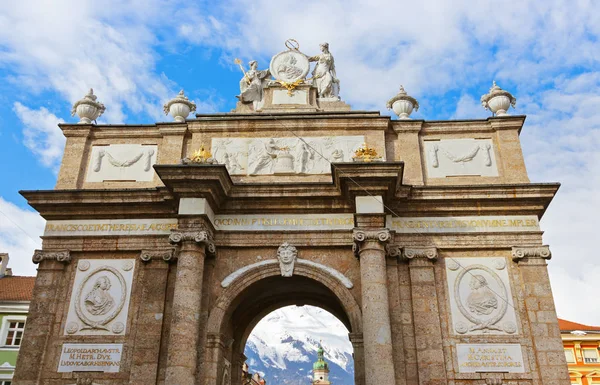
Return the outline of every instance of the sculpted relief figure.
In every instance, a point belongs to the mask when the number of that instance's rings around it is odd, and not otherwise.
[[[277,252],[277,257],[280,263],[281,275],[284,277],[292,277],[294,268],[294,263],[297,257],[298,252],[296,248],[285,241],[278,249]]]
[[[309,61],[317,63],[312,73],[313,79],[313,83],[317,88],[319,98],[339,98],[339,81],[336,77],[335,65],[333,56],[329,51],[329,43],[322,43],[320,46],[322,54],[317,55],[309,58]]]
[[[92,289],[85,297],[85,306],[87,311],[91,314],[97,316],[106,314],[111,311],[115,304],[115,302],[109,291],[111,287],[110,279],[106,276],[101,276],[97,278]]]
[[[498,299],[488,286],[488,283],[484,276],[478,274],[472,277],[469,285],[471,292],[467,298],[467,305],[470,311],[479,315],[488,315],[498,308]]]
[[[263,97],[263,89],[267,84],[270,74],[270,70],[258,70],[258,63],[254,60],[248,63],[250,68],[248,71],[244,71],[240,61],[236,59],[236,63],[240,65],[240,67],[244,73],[243,77],[240,81],[240,95],[236,97],[243,103],[252,103],[255,111],[259,108]]]
[[[275,141],[272,137],[267,143],[263,143],[263,147],[258,146],[254,146],[250,149],[250,153],[256,153],[257,155],[251,160],[249,160],[249,175],[255,175],[261,173],[272,173],[272,167],[278,151],[280,147],[276,145]]]

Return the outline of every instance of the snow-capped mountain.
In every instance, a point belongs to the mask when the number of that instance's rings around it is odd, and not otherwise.
[[[251,372],[257,372],[264,376],[268,385],[311,385],[312,365],[317,359],[317,350],[321,340],[326,360],[330,365],[330,381],[335,385],[354,385],[354,365],[352,357],[352,347],[348,337],[348,331],[340,321],[328,312],[312,306],[290,306],[274,311],[259,322],[248,339],[245,349],[245,353]]]

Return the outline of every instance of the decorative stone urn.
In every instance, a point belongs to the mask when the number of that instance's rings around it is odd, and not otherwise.
[[[184,94],[182,89],[177,96],[166,103],[163,107],[166,116],[170,113],[176,122],[184,122],[190,113],[191,112],[196,111],[196,104],[188,99]]]
[[[499,116],[504,116],[508,115],[507,112],[511,105],[515,109],[516,102],[516,98],[509,92],[504,90],[497,86],[495,81],[493,81],[493,85],[490,89],[489,93],[482,96],[481,99],[482,106],[486,109],[490,110],[494,115]]]
[[[287,174],[294,174],[294,158],[289,152],[289,148],[283,146],[275,159],[275,163],[273,171],[274,174],[280,174],[278,175]]]
[[[93,94],[93,90],[94,89],[90,88],[89,92],[81,99],[74,103],[71,112],[71,116],[77,114],[80,119],[79,124],[90,124],[105,112],[105,106],[101,103],[97,101],[97,96]]]
[[[404,120],[412,119],[409,117],[413,110],[418,111],[419,105],[416,99],[408,95],[401,84],[398,94],[390,99],[387,103],[386,106],[388,110],[391,109],[395,112],[399,119]]]

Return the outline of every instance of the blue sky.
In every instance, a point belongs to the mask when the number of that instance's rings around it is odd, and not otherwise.
[[[35,274],[30,259],[44,224],[16,192],[21,189],[50,189],[54,186],[64,140],[56,124],[60,121],[76,121],[70,115],[70,106],[92,86],[107,109],[100,123],[148,123],[165,120],[161,105],[183,88],[198,105],[198,112],[229,111],[235,103],[240,73],[232,59],[258,59],[260,69],[266,68],[271,56],[284,49],[283,42],[288,38],[298,39],[305,54],[316,54],[320,42],[329,41],[341,83],[341,97],[356,109],[382,110],[401,83],[422,105],[414,118],[431,119],[484,118],[490,115],[479,105],[479,97],[488,91],[493,79],[518,98],[516,113],[528,115],[521,137],[529,175],[533,182],[562,182],[562,187],[543,220],[544,240],[553,250],[550,272],[559,315],[579,322],[600,324],[600,309],[595,293],[600,270],[595,243],[597,219],[600,209],[600,4],[596,1],[523,0],[518,2],[440,1],[287,1],[246,0],[213,2],[139,0],[123,1],[28,0],[0,6],[0,211],[0,250],[11,252],[11,264],[17,274]]]

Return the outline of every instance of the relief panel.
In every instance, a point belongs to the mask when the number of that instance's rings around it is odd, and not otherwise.
[[[443,140],[429,140],[424,142],[424,146],[427,172],[429,178],[442,178],[450,176],[484,176],[491,177],[498,176],[498,173],[494,151],[493,143],[491,139],[445,139]]]
[[[295,137],[281,138],[212,138],[212,154],[219,164],[224,164],[231,175],[263,175],[318,174],[331,174],[331,162],[351,162],[355,151],[365,142],[364,136],[337,136],[335,137],[308,137],[300,139]]]
[[[121,181],[152,181],[154,177],[154,171],[152,167],[156,162],[158,149],[158,145],[122,144],[115,144],[106,146],[92,146],[90,161],[86,178],[86,182]]]
[[[493,258],[445,258],[452,323],[452,329],[455,334],[463,335],[486,334],[512,335],[518,333],[516,318],[506,259],[501,257]]]
[[[127,318],[135,263],[135,259],[115,259],[111,260],[99,259],[83,259],[78,261],[76,274],[72,289],[68,313],[64,331],[64,335],[122,335],[126,333]]]

